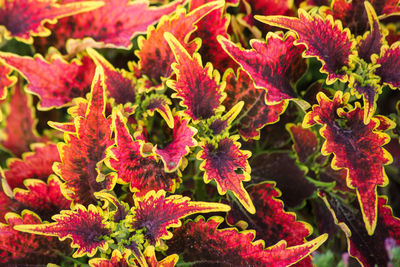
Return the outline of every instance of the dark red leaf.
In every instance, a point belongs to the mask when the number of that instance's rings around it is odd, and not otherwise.
[[[285,99],[290,99],[298,97],[291,84],[294,73],[303,73],[306,69],[298,68],[297,63],[301,58],[301,54],[304,50],[303,46],[296,46],[293,44],[294,36],[287,36],[283,38],[277,34],[269,33],[266,38],[266,42],[253,39],[251,45],[253,49],[249,50],[245,50],[241,49],[226,38],[218,37],[218,39],[224,49],[250,76],[253,80],[256,87],[265,89],[267,91],[266,100],[268,104],[276,104]]]
[[[294,144],[293,147],[300,162],[305,162],[318,148],[318,140],[316,134],[312,130],[303,128],[300,124],[296,125],[292,123],[286,124],[286,128],[290,134]]]
[[[345,70],[349,67],[350,57],[354,53],[353,49],[355,45],[348,29],[343,29],[342,25],[339,21],[334,22],[332,17],[323,18],[316,14],[312,16],[302,9],[299,9],[299,18],[280,16],[256,16],[256,19],[273,26],[281,27],[295,32],[298,37],[295,44],[302,44],[306,46],[305,56],[310,57],[316,57],[321,61],[323,65],[320,71],[329,75],[326,80],[327,84],[331,84],[338,79],[344,82],[348,79]]]
[[[385,242],[389,239],[394,239],[398,247],[400,244],[400,219],[393,216],[392,209],[388,206],[386,197],[378,197],[378,220],[376,230],[372,236],[369,235],[363,226],[364,224],[361,218],[359,206],[353,207],[344,204],[334,197],[326,193],[321,193],[320,195],[331,212],[336,224],[342,229],[346,236],[349,254],[357,259],[364,267],[371,267],[375,266],[384,267],[388,266],[389,260],[388,253],[385,249]]]
[[[168,252],[182,254],[185,262],[190,262],[195,266],[258,266],[279,267],[288,266],[297,262],[305,257],[320,246],[327,238],[327,235],[322,235],[315,239],[299,246],[287,247],[286,242],[282,241],[272,246],[265,249],[263,240],[252,241],[255,237],[254,231],[248,231],[238,232],[236,228],[221,229],[217,229],[219,225],[223,222],[223,218],[219,217],[211,217],[207,222],[200,216],[194,221],[188,221],[181,227],[175,230],[173,234],[173,238],[166,242],[169,248]]]
[[[234,104],[238,103],[240,101],[244,101],[244,105],[240,114],[239,115],[239,122],[238,127],[240,135],[246,140],[251,139],[258,139],[260,135],[259,131],[266,125],[275,123],[279,120],[279,116],[284,112],[287,106],[287,103],[283,101],[280,103],[273,105],[266,104],[266,91],[255,87],[251,78],[246,72],[241,69],[239,69],[236,76],[233,71],[227,71],[224,75],[223,79],[226,83],[225,93],[227,93],[227,97],[223,103],[228,108],[232,108]]]
[[[385,186],[388,182],[383,166],[391,162],[392,158],[390,155],[382,146],[389,142],[390,138],[388,135],[376,129],[380,123],[380,119],[372,118],[368,124],[363,123],[364,111],[357,102],[353,109],[347,104],[349,96],[348,94],[343,95],[341,91],[337,91],[332,101],[322,93],[317,94],[319,105],[314,105],[312,111],[306,114],[302,126],[309,127],[318,123],[323,126],[320,133],[326,140],[321,149],[323,155],[327,156],[332,153],[334,154],[331,164],[333,169],[340,169],[345,168],[347,171],[347,186],[352,189],[356,190],[366,228],[369,234],[372,235],[375,229],[377,220],[377,186]],[[388,127],[393,127],[393,123],[386,119]],[[343,108],[345,107],[350,108],[347,113]]]

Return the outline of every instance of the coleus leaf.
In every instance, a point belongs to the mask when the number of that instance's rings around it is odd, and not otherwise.
[[[165,172],[172,172],[176,170],[181,164],[183,157],[189,153],[190,147],[196,146],[197,142],[194,136],[197,132],[197,129],[188,125],[189,120],[185,119],[182,119],[178,116],[174,116],[173,140],[167,146],[161,149],[156,146],[155,153],[160,157],[164,164]]]
[[[60,23],[53,27],[54,36],[57,41],[57,46],[63,46],[67,43],[67,50],[71,51],[73,41],[66,41],[70,38],[75,39],[84,39],[90,37],[92,40],[86,40],[90,46],[99,48],[104,47],[114,47],[128,49],[132,47],[131,39],[142,33],[146,33],[148,26],[157,23],[161,17],[174,11],[178,5],[183,3],[183,0],[178,0],[165,5],[149,7],[149,1],[143,0],[138,1],[122,0],[105,0],[103,6],[95,10],[60,20]]]
[[[176,63],[172,64],[172,67],[176,75],[176,81],[169,80],[166,84],[177,92],[172,95],[172,97],[183,99],[181,100],[180,105],[187,108],[183,112],[190,117],[195,123],[202,119],[208,119],[224,108],[220,105],[225,97],[225,93],[223,93],[224,83],[220,84],[220,76],[217,70],[213,70],[211,63],[207,63],[203,68],[200,55],[196,53],[192,57],[177,39],[171,33],[165,33],[165,37],[176,59]]]
[[[218,39],[224,49],[250,76],[253,80],[256,87],[267,90],[266,99],[267,103],[272,104],[276,104],[285,99],[292,99],[298,97],[291,84],[294,72],[301,73],[306,69],[296,69],[297,63],[301,58],[301,54],[304,50],[304,46],[296,46],[293,44],[294,36],[287,36],[283,38],[277,34],[269,33],[266,38],[266,42],[257,40],[251,40],[250,44],[252,48],[251,50],[243,50],[224,37],[218,37]]]
[[[118,249],[114,249],[111,255],[111,259],[103,258],[94,258],[89,260],[89,265],[93,267],[112,267],[116,266],[120,267],[124,267],[135,266],[131,264],[129,262],[129,257],[131,254],[129,250],[125,250],[122,254]]]
[[[5,217],[6,223],[0,223],[0,263],[8,265],[24,265],[28,264],[37,265],[47,264],[49,262],[59,262],[59,253],[70,253],[68,246],[65,242],[61,243],[55,237],[39,236],[29,233],[25,233],[15,230],[15,227],[24,225],[35,224],[40,224],[41,222],[40,218],[34,213],[25,209],[21,215],[21,216],[15,213],[7,213]]]
[[[241,69],[239,69],[236,76],[232,69],[225,72],[223,79],[226,83],[225,91],[227,96],[223,103],[227,108],[231,108],[236,103],[240,101],[244,101],[244,106],[240,115],[238,127],[241,137],[247,140],[251,138],[257,140],[260,136],[260,130],[266,125],[274,123],[278,121],[280,116],[285,110],[288,104],[284,101],[274,105],[269,105],[265,103],[266,99],[266,91],[255,87],[251,78],[246,72]]]
[[[254,32],[254,27],[257,27],[263,33],[267,32],[272,29],[266,25],[261,23],[254,19],[254,15],[281,15],[292,16],[294,12],[293,11],[293,2],[290,0],[277,1],[271,0],[246,0],[243,1],[246,11],[246,15],[242,19],[247,26],[251,28],[252,32]]]
[[[373,117],[368,124],[364,124],[363,118],[364,112],[357,102],[355,107],[347,112],[342,108],[348,107],[348,94],[343,95],[341,91],[337,91],[332,101],[322,93],[317,94],[318,105],[313,105],[313,110],[306,114],[303,123],[304,128],[319,124],[323,126],[320,131],[321,136],[326,139],[321,150],[322,154],[326,156],[332,153],[334,154],[331,164],[333,169],[338,169],[345,168],[347,171],[347,186],[352,189],[356,190],[367,232],[372,235],[375,229],[377,220],[377,186],[385,186],[388,182],[383,166],[391,162],[392,158],[388,152],[381,147],[391,140],[388,135],[376,129],[380,124],[380,119],[386,121],[385,125],[390,128],[393,127],[393,122],[383,117],[379,119]]]
[[[202,161],[200,168],[201,170],[205,171],[204,178],[205,183],[209,183],[211,180],[215,180],[217,184],[217,188],[220,195],[225,194],[229,189],[235,195],[246,210],[253,214],[255,213],[255,208],[250,197],[241,182],[250,180],[250,167],[247,159],[251,156],[251,151],[240,150],[241,143],[237,142],[240,136],[236,136],[224,137],[219,140],[209,141],[211,140],[204,140],[198,145],[203,149],[197,154],[197,158]]]
[[[359,98],[359,97],[363,96],[364,108],[365,111],[364,116],[364,122],[367,124],[375,111],[377,106],[376,102],[380,93],[383,91],[379,83],[379,77],[374,72],[376,69],[367,64],[371,62],[372,57],[377,57],[380,53],[382,45],[384,41],[384,36],[380,28],[377,16],[373,8],[369,2],[365,2],[365,9],[366,9],[370,26],[370,31],[366,33],[363,37],[359,36],[357,38],[357,47],[358,57],[363,60],[356,60],[357,64],[357,69],[350,74],[350,80],[349,87],[351,87],[351,93]]]
[[[308,255],[315,250],[327,239],[327,235],[322,235],[313,240],[299,246],[287,247],[286,242],[282,241],[272,246],[265,249],[263,240],[252,241],[255,237],[254,231],[246,231],[238,232],[235,228],[218,229],[218,226],[223,222],[223,218],[219,217],[212,217],[207,221],[200,216],[193,221],[186,221],[184,225],[174,231],[172,239],[166,242],[169,248],[168,252],[183,254],[183,258],[185,262],[189,262],[196,266],[206,265],[211,266],[272,266],[276,267],[292,265]]]
[[[142,101],[142,105],[143,109],[145,109],[150,116],[154,116],[154,111],[157,111],[164,119],[167,124],[170,128],[174,128],[174,118],[171,111],[170,107],[168,106],[172,104],[172,103],[169,97],[163,94],[154,94],[150,95],[145,97],[147,98]]]
[[[34,115],[34,110],[32,106],[32,97],[24,92],[21,81],[14,86],[12,95],[9,102],[8,113],[6,119],[6,125],[3,131],[3,137],[1,143],[3,147],[12,152],[15,156],[20,157],[22,153],[30,150],[29,148],[30,144],[46,140],[40,137],[36,130],[36,121]]]
[[[192,38],[200,38],[202,41],[201,46],[198,52],[200,53],[204,62],[212,62],[214,67],[219,70],[223,72],[230,67],[236,70],[237,65],[223,50],[216,37],[220,35],[228,39],[228,32],[227,32],[230,20],[230,16],[226,14],[224,5],[217,9],[212,11],[196,24],[197,28],[193,34]],[[193,10],[209,2],[206,0],[191,0],[189,10]]]
[[[369,63],[371,62],[371,56],[374,54],[380,55],[379,54],[384,41],[384,35],[381,29],[377,15],[374,9],[370,3],[366,1],[364,3],[367,14],[368,15],[369,27],[370,30],[362,36],[357,37],[357,50],[358,56],[366,62]]]
[[[365,1],[359,0],[345,1],[347,0],[333,0],[330,9],[325,11],[325,13],[333,15],[334,18],[342,21],[343,25],[349,28],[353,34],[357,35],[361,35],[367,31],[368,24],[367,17],[364,6]],[[376,12],[379,17],[386,17],[400,12],[400,8],[396,0],[371,0],[370,3]]]
[[[62,107],[69,104],[74,97],[84,97],[86,93],[90,90],[90,84],[94,75],[95,65],[89,57],[85,56],[81,59],[77,59],[67,63],[59,54],[54,54],[48,63],[40,54],[34,58],[28,57],[23,57],[10,53],[0,52],[0,60],[9,66],[21,73],[29,82],[27,86],[26,90],[39,96],[41,100],[38,106],[41,109],[49,109],[55,107]]]
[[[112,132],[111,128],[112,124],[111,118],[105,118],[105,106],[106,102],[105,95],[104,74],[101,67],[97,67],[95,76],[93,80],[92,87],[85,116],[79,116],[75,117],[76,135],[69,134],[65,134],[65,143],[59,143],[58,148],[61,159],[61,163],[55,163],[53,167],[55,173],[61,177],[65,182],[63,185],[63,192],[65,196],[79,203],[88,204],[96,201],[93,194],[104,189],[111,190],[115,184],[115,178],[112,174],[104,176],[100,173],[99,165],[106,157],[106,149],[115,143],[111,138]]]
[[[296,162],[296,160],[287,153],[273,152],[275,153],[261,154],[251,159],[250,164],[252,172],[252,183],[259,183],[265,181],[274,181],[278,184],[276,186],[282,193],[281,198],[287,207],[295,207],[300,205],[303,201],[311,196],[317,188],[305,178],[306,171]]]
[[[59,214],[52,217],[55,222],[54,223],[40,224],[27,224],[15,226],[14,229],[25,232],[42,235],[53,236],[57,236],[61,241],[67,238],[72,239],[71,248],[78,248],[73,255],[73,257],[80,257],[86,255],[90,257],[94,255],[98,250],[105,251],[108,249],[108,242],[101,237],[111,234],[110,230],[106,228],[105,220],[106,216],[105,212],[102,209],[91,204],[87,208],[82,205],[78,204],[74,208],[74,210],[64,210]]]
[[[37,179],[28,179],[24,180],[24,184],[27,189],[16,188],[14,191],[14,199],[19,202],[19,204],[33,211],[37,214],[43,219],[48,220],[50,219],[52,215],[57,214],[62,210],[69,209],[70,207],[71,201],[66,199],[61,192],[61,186],[62,182],[55,176],[50,176],[47,182]]]
[[[53,24],[57,22],[57,19],[75,14],[92,10],[104,5],[99,1],[70,3],[63,5],[58,4],[55,0],[32,0],[28,1],[22,0],[2,0],[0,8],[0,34],[6,38],[15,37],[19,40],[28,43],[32,43],[33,39],[32,36],[47,36],[51,32],[42,25],[46,22]]]
[[[210,131],[211,129],[211,136],[223,135],[228,133],[233,121],[234,121],[241,111],[244,105],[244,101],[238,101],[233,107],[222,116],[219,114],[212,117],[206,121],[208,127]]]
[[[324,19],[320,15],[316,14],[312,16],[302,9],[298,9],[299,18],[280,16],[256,16],[255,18],[270,25],[284,28],[295,32],[298,38],[295,42],[297,44],[302,44],[306,46],[306,50],[303,56],[310,57],[317,57],[323,65],[320,71],[328,75],[326,83],[331,84],[338,79],[344,83],[348,78],[345,71],[349,66],[350,60],[350,56],[354,54],[353,50],[355,43],[350,37],[350,31],[343,28],[340,22],[336,21],[330,16]]]
[[[393,89],[400,88],[400,42],[396,42],[389,47],[385,45],[383,47],[379,58],[373,58],[373,64],[379,64],[379,67],[375,70],[375,74],[381,78],[380,83],[385,85],[389,85]]]
[[[145,157],[142,151],[142,147],[145,141],[139,140],[134,141],[128,130],[125,120],[120,112],[116,112],[113,119],[115,133],[116,147],[109,148],[110,158],[107,162],[108,165],[118,173],[118,183],[129,183],[131,192],[136,192],[136,196],[143,196],[151,190],[164,190],[173,192],[180,180],[175,173],[165,173],[162,161],[157,161],[155,157],[152,155]]]
[[[300,162],[305,162],[318,148],[318,140],[316,134],[310,129],[306,129],[301,126],[301,124],[295,125],[297,124],[290,123],[286,125],[287,132],[289,132],[294,144],[293,147]]]
[[[35,144],[31,146],[33,151],[22,154],[22,159],[14,158],[8,160],[7,163],[8,169],[4,171],[5,178],[7,182],[11,189],[18,188],[24,188],[23,181],[30,178],[39,179],[45,182],[49,176],[53,173],[52,168],[53,163],[60,160],[58,150],[56,145],[52,143],[45,144]]]
[[[300,245],[304,243],[306,237],[312,233],[312,228],[309,224],[296,220],[296,215],[293,213],[284,212],[283,202],[277,198],[282,194],[275,188],[275,182],[264,182],[259,184],[250,186],[247,189],[251,197],[256,208],[256,214],[252,215],[243,213],[237,205],[233,205],[233,206],[227,217],[227,222],[232,225],[236,224],[240,221],[243,221],[249,226],[245,229],[254,229],[256,232],[256,239],[263,239],[267,247],[271,246],[280,241],[285,240],[288,246]],[[309,258],[302,261],[311,263]]]
[[[129,102],[134,104],[136,101],[137,90],[135,84],[136,81],[132,73],[130,73],[124,70],[115,69],[113,65],[110,63],[102,56],[94,50],[88,47],[88,52],[91,57],[96,64],[97,65],[102,67],[104,71],[106,88],[110,98],[114,98],[117,104],[124,104]]]
[[[400,245],[400,219],[393,216],[392,210],[388,204],[387,206],[387,197],[378,196],[378,220],[377,227],[373,235],[371,236],[364,230],[361,218],[359,208],[350,207],[342,203],[334,197],[327,193],[319,193],[334,218],[336,224],[342,229],[346,236],[349,254],[357,259],[361,265],[366,267],[381,266],[388,266],[389,262],[388,252],[385,249],[385,244],[388,239],[393,239],[397,245]]]
[[[186,14],[186,10],[182,8],[178,8],[175,14],[169,17],[165,16],[161,18],[156,28],[150,26],[148,30],[147,38],[141,37],[138,38],[139,51],[134,52],[139,59],[137,74],[140,75],[146,75],[152,83],[158,84],[162,82],[161,77],[169,78],[172,73],[171,65],[174,61],[174,55],[170,53],[170,49],[167,42],[164,38],[164,33],[169,32],[177,38],[181,43],[187,40],[189,35],[196,30],[195,24],[206,15],[213,10],[219,8],[224,5],[222,1],[214,1],[200,7]],[[191,53],[197,50],[199,46],[199,42],[192,42],[189,44],[185,44],[185,48]]]
[[[174,267],[176,264],[179,258],[180,257],[176,254],[173,254],[166,257],[163,260],[159,261],[157,259],[155,253],[155,247],[153,246],[147,246],[144,252],[144,255],[148,265],[151,267]]]
[[[223,212],[229,211],[230,207],[224,204],[208,202],[192,201],[187,197],[184,197],[180,195],[173,195],[166,197],[166,193],[163,189],[157,192],[153,191],[148,192],[142,199],[134,198],[135,204],[131,211],[132,215],[127,215],[127,223],[129,228],[136,229],[145,228],[145,236],[151,245],[159,246],[160,239],[168,239],[172,237],[172,234],[166,229],[172,227],[176,228],[181,226],[181,219],[189,215],[196,213]]]
[[[17,79],[15,76],[10,76],[12,69],[11,69],[5,65],[1,64],[0,65],[0,100],[4,100],[5,99],[7,95],[7,91],[6,89],[16,83]]]

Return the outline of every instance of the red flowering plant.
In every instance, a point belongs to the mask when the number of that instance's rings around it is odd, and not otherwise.
[[[1,105],[0,148],[0,265],[119,266],[300,266],[397,266],[400,262],[400,207],[398,196],[400,188],[400,94],[400,4],[396,1],[352,1],[186,0],[0,0],[0,97]]]

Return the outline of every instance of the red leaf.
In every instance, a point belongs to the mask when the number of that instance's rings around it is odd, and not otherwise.
[[[43,220],[50,220],[51,216],[58,213],[62,210],[70,208],[71,201],[66,199],[61,192],[61,186],[62,182],[55,176],[51,176],[47,181],[47,183],[41,180],[35,179],[24,179],[24,185],[28,190],[17,188],[14,191],[14,196],[15,200],[19,202],[23,206],[30,209],[40,216]]]
[[[221,229],[217,229],[219,225],[223,222],[223,218],[219,217],[211,217],[207,222],[201,217],[197,217],[196,221],[187,221],[182,227],[175,230],[172,239],[166,242],[169,248],[168,252],[183,254],[183,258],[185,262],[199,262],[212,266],[257,266],[280,267],[292,265],[305,257],[315,250],[327,239],[327,235],[322,235],[313,240],[299,246],[287,247],[285,241],[280,242],[271,247],[265,249],[263,240],[252,241],[255,237],[254,231],[248,231],[238,232],[235,228]]]
[[[170,50],[168,44],[164,38],[164,33],[169,32],[173,35],[182,43],[187,40],[190,33],[196,30],[195,24],[207,14],[213,10],[222,6],[223,2],[217,1],[211,2],[196,9],[187,14],[185,9],[179,8],[173,16],[166,16],[161,19],[156,28],[150,26],[148,30],[147,38],[139,37],[138,39],[139,51],[134,52],[139,59],[138,66],[138,75],[146,75],[152,82],[161,83],[161,77],[169,77],[172,73],[171,65],[174,61],[174,57]],[[191,54],[198,49],[199,45],[197,42],[193,42],[189,44],[185,44],[185,49],[189,51]]]
[[[33,152],[24,153],[21,159],[14,158],[7,161],[8,170],[4,172],[7,183],[11,189],[18,188],[24,188],[23,182],[27,179],[32,178],[39,179],[45,182],[49,176],[53,173],[52,168],[53,163],[60,160],[60,159],[56,144],[49,143],[47,144],[36,144],[32,145]]]
[[[223,103],[227,108],[231,108],[236,103],[240,101],[244,101],[244,106],[239,117],[240,118],[238,126],[240,135],[246,140],[251,139],[258,139],[260,136],[260,129],[269,124],[273,124],[279,120],[279,116],[284,112],[287,106],[287,103],[283,101],[275,105],[270,105],[266,104],[266,91],[255,87],[251,78],[246,72],[241,69],[239,69],[236,77],[233,71],[227,71],[224,75],[223,79],[226,83],[225,93],[227,93],[227,97]]]
[[[169,97],[163,94],[153,94],[149,96],[146,96],[146,99],[142,101],[142,106],[147,112],[150,116],[154,116],[154,111],[156,111],[162,116],[169,127],[172,128],[174,127],[174,118],[171,111],[170,107],[168,106],[172,104],[172,103]]]
[[[251,151],[244,151],[240,150],[241,143],[237,142],[240,136],[233,136],[231,137],[224,137],[217,141],[211,141],[207,140],[200,143],[199,146],[203,149],[197,154],[197,158],[202,161],[200,169],[204,171],[204,181],[208,184],[211,180],[215,179],[218,191],[221,196],[229,190],[236,196],[241,203],[250,213],[254,214],[255,210],[254,206],[247,192],[243,186],[242,181],[250,181],[250,167],[247,160],[251,155]]]
[[[239,207],[235,205],[228,214],[227,219],[228,223],[234,224],[241,220],[245,221],[248,225],[247,229],[254,229],[256,232],[256,239],[263,239],[266,243],[266,247],[273,245],[281,240],[285,240],[288,246],[300,245],[304,243],[306,237],[312,233],[312,229],[311,225],[296,220],[296,215],[293,213],[288,213],[284,211],[283,201],[277,199],[281,194],[275,187],[275,182],[264,182],[259,184],[251,186],[247,188],[256,208],[256,214],[252,215],[246,214],[241,211]]]
[[[160,239],[168,239],[172,237],[172,234],[166,229],[170,227],[180,227],[181,223],[180,219],[195,213],[224,212],[229,211],[230,207],[226,205],[218,203],[194,201],[190,201],[189,197],[184,197],[180,195],[172,195],[166,198],[166,193],[163,189],[157,192],[153,191],[148,192],[142,199],[134,198],[135,206],[131,210],[132,215],[128,215],[127,220],[129,223],[131,228],[136,229],[145,228],[145,236],[151,245],[159,246]]]
[[[38,55],[34,58],[18,56],[10,53],[0,52],[0,60],[4,61],[6,64],[20,72],[28,81],[27,90],[39,96],[42,100],[38,105],[40,109],[49,109],[55,107],[62,107],[69,104],[72,99],[76,97],[84,97],[90,88],[90,84],[93,78],[95,66],[89,57],[84,57],[80,60],[76,59],[69,63],[64,60],[60,55],[54,54],[49,62],[43,59],[42,55]]]
[[[17,80],[18,79],[14,76],[10,76],[12,70],[5,65],[0,64],[0,100],[4,100],[6,98],[7,94],[7,88],[12,86]]]
[[[168,81],[167,85],[177,92],[171,96],[183,100],[179,103],[187,109],[183,112],[196,122],[202,119],[208,119],[222,109],[221,105],[220,105],[225,96],[223,92],[224,84],[220,84],[220,76],[217,70],[213,70],[211,63],[207,63],[205,67],[203,68],[200,55],[196,53],[192,57],[177,39],[169,33],[165,33],[165,37],[172,50],[176,60],[172,67],[177,76],[176,81]]]
[[[379,119],[374,118],[366,125],[363,120],[364,112],[357,102],[355,108],[347,112],[342,109],[349,106],[347,103],[349,96],[348,94],[343,95],[341,91],[337,91],[332,101],[328,99],[325,94],[319,93],[317,97],[319,105],[314,105],[312,111],[306,114],[302,126],[309,127],[315,124],[319,124],[323,126],[320,133],[326,140],[321,149],[323,155],[335,154],[334,155],[331,165],[334,170],[345,168],[347,171],[347,186],[352,189],[356,189],[357,195],[361,208],[366,228],[369,234],[372,235],[375,229],[377,220],[377,186],[384,186],[389,182],[382,166],[390,163],[392,159],[391,155],[381,147],[390,141],[389,135],[375,129],[380,125]],[[392,127],[393,123],[386,119],[388,126]]]
[[[0,8],[0,30],[6,38],[15,37],[19,40],[28,43],[34,42],[31,36],[47,36],[51,32],[42,25],[46,22],[53,24],[57,22],[57,19],[75,14],[92,10],[104,5],[101,1],[85,2],[80,2],[61,5],[57,4],[55,0],[32,0],[28,1],[24,0],[4,0]]]
[[[89,48],[88,51],[89,54],[97,66],[101,66],[104,70],[105,78],[105,83],[107,91],[108,91],[109,97],[114,98],[117,104],[134,103],[136,102],[137,89],[135,85],[136,81],[134,78],[133,73],[130,73],[124,70],[119,70],[114,68],[112,64],[110,63],[102,56],[93,49]]]
[[[26,94],[21,86],[21,81],[15,85],[9,104],[8,113],[6,119],[6,126],[4,130],[4,137],[1,142],[2,146],[12,152],[16,157],[20,157],[22,153],[30,150],[29,148],[30,144],[37,142],[43,141],[46,139],[40,137],[36,130],[36,122],[34,110],[32,106],[32,97]]]
[[[368,25],[368,20],[366,11],[364,5],[365,1],[359,0],[354,0],[350,1],[344,0],[336,0],[332,2],[331,8],[325,11],[325,13],[330,14],[336,19],[342,21],[344,26],[350,28],[351,32],[356,35],[361,35],[367,31]],[[370,3],[376,12],[378,16],[383,17],[387,17],[393,15],[400,12],[400,8],[397,0],[371,0]]]
[[[176,7],[184,1],[178,0],[165,5],[149,7],[149,2],[143,0],[139,1],[121,0],[105,0],[103,6],[95,10],[63,19],[52,28],[56,42],[56,48],[64,47],[67,43],[67,51],[72,52],[72,41],[67,42],[68,38],[77,39],[84,39],[90,37],[92,40],[86,40],[90,46],[99,48],[104,47],[115,47],[129,49],[132,47],[131,39],[142,33],[146,33],[147,27],[158,22],[161,17],[175,11]]]
[[[367,15],[368,15],[369,27],[370,30],[362,36],[357,37],[357,48],[358,56],[366,62],[369,63],[371,62],[371,56],[374,54],[379,55],[384,40],[384,36],[380,26],[378,18],[376,13],[373,7],[368,1],[364,2]]]
[[[162,149],[156,148],[155,153],[160,157],[164,164],[165,172],[172,172],[176,170],[181,164],[183,157],[189,153],[190,147],[196,146],[198,142],[194,139],[194,135],[197,133],[197,129],[187,125],[190,122],[186,119],[182,119],[178,116],[174,116],[173,141],[166,146]]]
[[[88,204],[97,201],[92,194],[105,189],[111,190],[116,182],[112,174],[104,177],[101,173],[99,164],[106,158],[106,149],[112,145],[114,141],[111,139],[112,131],[111,118],[105,118],[105,95],[104,74],[101,67],[97,67],[93,82],[86,113],[84,117],[79,116],[75,117],[76,135],[69,134],[65,134],[65,143],[59,143],[58,147],[61,159],[61,163],[56,163],[53,168],[56,174],[60,176],[65,182],[63,185],[63,193],[69,198],[79,203]]]
[[[312,130],[303,128],[300,124],[296,125],[292,123],[286,124],[286,128],[290,134],[292,139],[294,143],[293,147],[300,162],[305,162],[318,148],[318,140],[316,134]]]
[[[30,211],[24,210],[20,216],[14,213],[9,213],[5,216],[6,224],[0,223],[0,263],[7,265],[44,265],[50,262],[59,262],[59,253],[63,253],[67,254],[70,253],[69,247],[65,242],[61,243],[55,237],[38,236],[33,234],[20,232],[14,229],[15,227],[30,224],[40,224],[41,220],[37,215]]]
[[[212,62],[214,67],[220,71],[224,72],[226,69],[230,68],[236,69],[238,66],[223,50],[221,46],[217,40],[217,36],[220,35],[228,39],[228,34],[227,32],[230,20],[228,15],[226,14],[225,9],[226,7],[223,6],[213,11],[212,11],[196,24],[197,28],[193,34],[192,39],[199,37],[202,41],[201,46],[198,52],[200,53],[204,62]],[[209,2],[206,0],[191,0],[189,10],[193,10]]]
[[[375,74],[381,78],[380,83],[385,85],[389,85],[393,89],[400,88],[400,42],[396,42],[389,47],[388,46],[384,46],[381,51],[381,54],[379,58],[374,58],[373,61],[374,64],[379,64],[380,66],[376,69]]]
[[[97,250],[106,251],[108,248],[108,242],[102,238],[102,237],[111,233],[109,229],[106,228],[105,220],[106,216],[100,208],[90,204],[88,209],[78,203],[73,210],[64,210],[59,214],[51,218],[57,222],[45,224],[27,224],[15,226],[14,229],[29,233],[51,236],[57,236],[61,241],[67,238],[72,239],[71,248],[78,248],[72,257],[81,257],[85,255],[90,257],[96,254]]]
[[[349,254],[357,259],[364,267],[383,266],[388,266],[389,262],[388,252],[385,249],[385,244],[388,239],[393,239],[398,247],[400,244],[400,219],[393,216],[391,207],[387,205],[387,197],[378,196],[378,220],[376,229],[373,235],[371,236],[364,230],[361,218],[359,208],[349,207],[330,195],[326,193],[319,193],[326,205],[332,214],[336,224],[342,229],[346,236]]]
[[[129,262],[129,257],[131,254],[129,250],[125,250],[123,254],[117,249],[116,249],[112,251],[111,259],[103,258],[94,258],[89,260],[89,265],[93,267],[116,267],[114,266],[123,267],[127,267],[132,266]]]
[[[180,257],[176,254],[173,254],[166,257],[163,260],[159,261],[157,259],[155,254],[155,250],[154,246],[147,246],[144,252],[144,255],[146,259],[147,263],[150,267],[174,267],[176,264],[179,258]]]
[[[305,178],[306,172],[289,153],[274,152],[272,153],[266,153],[260,154],[251,159],[250,164],[252,172],[251,174],[252,178],[252,183],[260,183],[267,180],[276,182],[277,183],[276,187],[282,192],[281,198],[287,207],[293,208],[303,204],[305,199],[310,198],[317,189],[317,188]],[[284,141],[287,141],[286,137]]]
[[[253,49],[244,51],[227,39],[219,36],[219,41],[224,49],[235,61],[239,63],[242,67],[251,77],[254,81],[255,86],[267,90],[266,101],[270,104],[275,104],[280,102],[285,99],[292,99],[298,97],[291,84],[294,73],[303,73],[305,68],[297,69],[297,63],[301,58],[301,54],[304,50],[303,46],[293,46],[294,36],[288,36],[284,39],[280,36],[273,33],[269,33],[266,38],[266,42],[253,39],[251,45]]]
[[[108,165],[118,173],[119,183],[130,183],[130,188],[131,192],[136,192],[136,196],[143,196],[151,190],[158,190],[162,189],[168,191],[173,192],[180,180],[175,173],[165,173],[162,162],[157,162],[154,156],[149,156],[145,157],[142,152],[143,141],[141,140],[134,141],[127,128],[125,120],[120,113],[117,113],[113,119],[115,132],[116,147],[112,147],[109,151],[111,157],[108,161]]]
[[[330,15],[325,19],[316,14],[312,16],[302,9],[299,9],[299,18],[280,16],[256,16],[256,19],[273,26],[281,27],[295,32],[298,37],[295,44],[302,44],[306,46],[305,56],[310,57],[317,57],[323,65],[320,71],[329,75],[326,80],[327,84],[331,84],[338,79],[345,83],[348,78],[345,72],[349,65],[350,57],[354,52],[353,50],[355,43],[350,37],[350,33],[348,29],[344,29],[339,21],[334,22]]]

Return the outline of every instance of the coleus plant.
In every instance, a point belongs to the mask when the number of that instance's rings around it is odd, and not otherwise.
[[[400,242],[399,195],[400,151],[399,135],[400,95],[400,31],[399,26],[400,6],[398,1],[309,1],[224,0],[213,1],[105,0],[91,1],[69,0],[0,0],[0,99],[1,103],[0,152],[0,265],[121,266],[351,266],[357,262],[363,266],[395,266],[400,263],[399,250]]]

